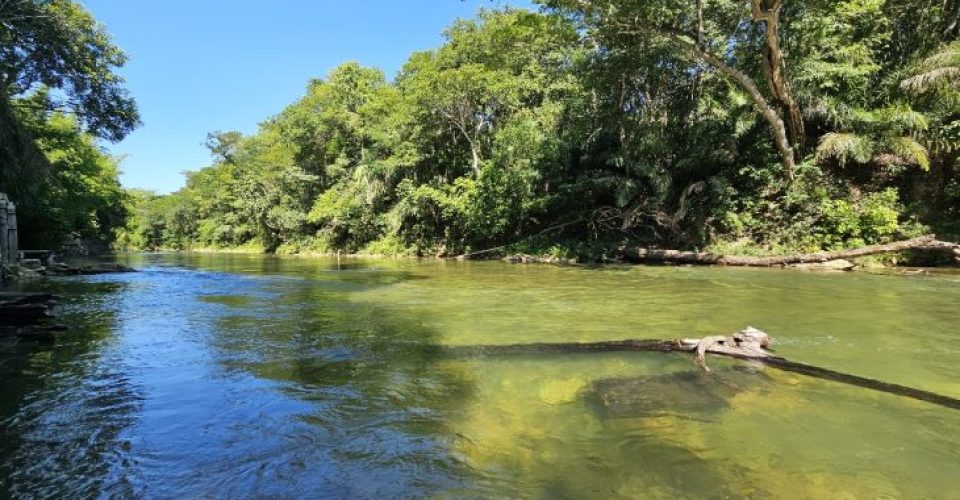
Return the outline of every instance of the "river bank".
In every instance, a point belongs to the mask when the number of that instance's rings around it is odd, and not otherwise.
[[[533,253],[517,252],[515,246],[504,246],[452,256],[441,253],[432,257],[439,259],[470,260],[501,260],[505,262],[564,265],[591,264],[623,264],[711,265],[755,267],[787,267],[847,271],[861,268],[895,267],[954,267],[960,265],[960,244],[937,240],[932,234],[907,240],[849,249],[808,253],[794,253],[754,251],[743,254],[691,250],[687,251],[629,246],[621,246],[590,256],[580,255],[571,257],[569,249],[554,246],[549,253]],[[307,257],[362,258],[425,258],[408,254],[347,253],[323,251],[297,250],[277,254]],[[226,249],[200,248],[173,251],[191,253],[220,253],[265,254],[264,249],[253,246]]]

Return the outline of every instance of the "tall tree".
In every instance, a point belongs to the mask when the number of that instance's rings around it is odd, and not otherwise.
[[[761,0],[751,0],[749,5],[740,2],[700,1],[695,3],[674,1],[658,2],[634,2],[626,0],[546,0],[544,4],[578,18],[598,48],[616,50],[626,44],[637,44],[640,39],[654,37],[663,39],[675,49],[679,64],[690,57],[715,69],[749,97],[755,109],[767,123],[786,177],[792,180],[797,159],[802,153],[804,131],[802,118],[784,73],[785,58],[781,49],[779,33],[781,0],[774,0],[768,4]],[[751,61],[740,60],[746,54],[734,51],[739,47],[760,45],[762,56]],[[760,67],[767,86],[767,93],[763,91],[764,81],[751,75],[751,68]],[[762,43],[757,43],[757,35],[764,37]]]
[[[43,86],[59,90],[64,99],[50,102],[58,110],[75,112],[88,131],[96,135],[114,141],[121,139],[139,123],[139,116],[135,103],[123,86],[124,80],[115,71],[126,62],[126,55],[113,44],[105,28],[77,3],[71,0],[0,0],[0,99],[10,100]]]

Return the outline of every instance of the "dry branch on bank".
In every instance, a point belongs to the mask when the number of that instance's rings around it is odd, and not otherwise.
[[[690,251],[637,248],[621,248],[620,255],[625,260],[638,263],[664,263],[761,267],[771,267],[826,262],[905,251],[952,251],[955,259],[960,263],[960,244],[938,240],[931,235],[887,244],[867,246],[848,250],[815,252],[816,253],[761,257],[727,255]]]

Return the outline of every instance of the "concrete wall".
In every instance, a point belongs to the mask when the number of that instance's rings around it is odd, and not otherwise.
[[[16,214],[16,208],[14,203],[4,193],[0,193],[0,263],[16,263],[19,259],[19,255]]]

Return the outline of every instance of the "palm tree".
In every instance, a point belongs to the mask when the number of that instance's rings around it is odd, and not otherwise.
[[[829,116],[839,131],[825,134],[821,139],[816,152],[816,160],[837,159],[842,165],[852,160],[857,163],[915,165],[926,171],[930,168],[930,160],[928,150],[917,138],[929,128],[928,120],[923,114],[913,110],[905,103],[872,110],[833,108]]]
[[[946,91],[952,93],[956,93],[960,84],[960,41],[954,41],[921,62],[916,69],[914,75],[902,81],[900,87],[906,92],[913,94],[919,94],[937,91]]]

